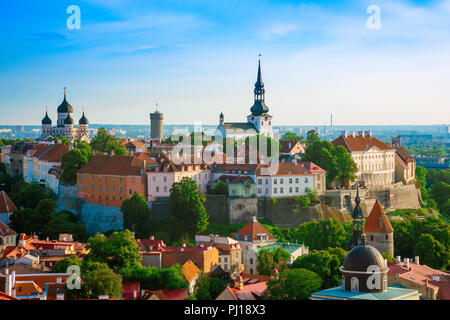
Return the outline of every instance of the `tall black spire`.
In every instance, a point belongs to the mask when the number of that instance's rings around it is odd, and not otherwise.
[[[357,193],[355,199],[355,206],[352,213],[352,217],[353,221],[352,220],[353,232],[352,237],[348,243],[349,249],[350,250],[354,247],[360,244],[360,239],[363,232],[364,217],[362,213],[362,209],[360,207],[359,186],[357,186]]]
[[[264,84],[262,81],[261,65],[261,61],[259,58],[258,63],[258,67],[257,80],[255,84],[254,95],[254,104],[251,108],[250,110],[253,116],[260,116],[266,113],[270,110],[269,109],[265,104],[265,93]]]

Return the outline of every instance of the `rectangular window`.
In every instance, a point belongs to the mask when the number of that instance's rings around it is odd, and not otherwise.
[[[308,178],[305,178],[305,183],[308,183]]]
[[[299,183],[299,178],[295,178],[295,183]]]
[[[280,184],[283,184],[283,180],[285,179],[280,179]]]
[[[274,188],[274,194],[277,194],[277,188]]]
[[[292,193],[293,192],[293,188],[291,187],[289,187],[289,193]]]
[[[262,191],[259,187],[258,190],[258,194],[262,194]]]
[[[262,185],[262,179],[258,179],[258,185]]]
[[[280,188],[280,193],[283,194],[284,190],[283,188]]]
[[[295,189],[296,194],[297,193],[299,192],[299,188],[297,186]]]
[[[164,186],[164,192],[167,192],[167,186]]]
[[[289,183],[292,184],[293,179],[291,178],[289,178]]]
[[[164,183],[165,182],[167,182],[167,177],[165,175],[163,178]]]
[[[154,175],[152,178],[153,183],[154,182],[156,182],[156,177]]]
[[[159,190],[159,186],[156,186],[156,191],[158,194]]]
[[[277,184],[277,179],[274,179],[274,184]]]

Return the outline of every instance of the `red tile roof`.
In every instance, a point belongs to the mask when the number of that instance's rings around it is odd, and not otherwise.
[[[16,210],[17,210],[17,208],[13,202],[6,193],[5,191],[1,191],[0,194],[0,213],[11,213]]]
[[[256,220],[254,220],[248,223],[234,234],[233,238],[237,240],[256,241],[260,240],[260,239],[257,234],[263,234],[264,232],[267,236],[267,240],[271,240],[276,238],[260,223]],[[250,239],[245,238],[248,235],[250,235]],[[235,238],[238,235],[240,235],[239,239]]]
[[[40,160],[48,162],[62,162],[62,159],[63,155],[69,151],[68,147],[64,144],[54,144],[49,146],[51,147],[44,153],[40,159]]]
[[[364,231],[371,232],[377,232],[388,233],[395,232],[388,218],[384,212],[380,203],[377,199],[365,223],[364,227]]]
[[[16,232],[11,229],[5,224],[1,221],[0,222],[0,236],[9,236],[16,235]]]
[[[396,148],[396,155],[398,155],[405,163],[414,162],[415,162],[415,160],[408,152],[404,147],[400,146],[401,147]]]
[[[166,247],[165,243],[161,240],[149,239],[136,239],[137,243],[140,247],[142,251],[157,251],[162,250],[162,248]]]
[[[409,267],[403,266],[403,262],[398,263],[388,263],[389,268],[388,275],[390,277],[398,274],[400,277],[413,282],[420,285],[429,287],[433,289],[438,294],[438,299],[445,300],[450,300],[450,274],[427,266],[413,263],[409,263]]]
[[[348,136],[341,136],[332,141],[333,146],[342,146],[346,148],[349,152],[356,151],[364,151],[368,150],[368,148],[372,147],[376,147],[382,150],[388,150],[393,148],[381,141],[376,138],[369,135],[364,135],[364,137],[359,135],[354,136],[350,135]]]
[[[84,174],[108,175],[127,176],[136,176],[141,175],[142,161],[136,156],[118,156],[96,155],[82,168],[77,173]]]

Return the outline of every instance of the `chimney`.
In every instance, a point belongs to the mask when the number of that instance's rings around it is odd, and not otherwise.
[[[341,136],[347,137],[347,132],[348,131],[345,130],[341,131]]]
[[[289,145],[289,150],[291,147],[291,143],[290,141],[288,147]]]
[[[403,266],[408,268],[409,266],[409,258],[404,258],[404,261]]]
[[[186,244],[184,243],[183,242],[182,247],[186,247]]]
[[[57,277],[56,279],[56,283],[59,284],[61,284],[62,283],[61,278],[62,277]]]
[[[100,300],[108,300],[109,298],[109,296],[107,295],[101,295],[97,298]]]
[[[425,280],[425,286],[428,286],[428,281],[430,280],[426,279]]]
[[[366,134],[370,137],[374,136],[372,135],[372,131],[366,131],[365,134]]]
[[[419,256],[415,256],[415,264],[419,265],[420,264],[419,261]]]
[[[47,236],[46,241],[49,242],[49,237],[48,238]]]
[[[57,139],[57,143],[60,144],[62,144],[62,139]]]
[[[154,240],[154,235],[151,235],[150,238],[150,240]]]
[[[352,137],[355,137],[356,135],[355,131],[352,131]]]
[[[292,162],[294,165],[297,164],[297,160],[295,159],[293,159]]]
[[[113,157],[115,154],[115,150],[109,150],[108,155],[110,156],[108,157]]]
[[[401,261],[401,256],[396,256],[396,263],[400,263]]]
[[[364,137],[365,136],[365,132],[364,131],[360,131],[358,132],[359,136]]]

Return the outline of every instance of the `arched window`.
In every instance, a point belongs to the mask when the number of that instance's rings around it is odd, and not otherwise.
[[[354,292],[359,292],[359,281],[356,277],[352,277],[351,280],[351,291]]]

